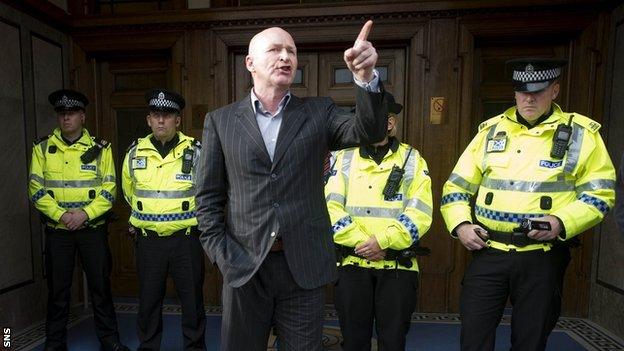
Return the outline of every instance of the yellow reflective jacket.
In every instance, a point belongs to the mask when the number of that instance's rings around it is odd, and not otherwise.
[[[332,225],[335,244],[353,247],[361,244],[374,235],[382,249],[391,249],[400,250],[405,249],[422,238],[428,230],[432,222],[432,203],[431,182],[426,162],[417,151],[406,144],[399,144],[395,151],[390,150],[379,166],[370,158],[360,157],[360,148],[352,148],[338,152],[331,176],[325,188],[326,199]],[[373,262],[354,256],[344,257],[341,264],[350,264],[368,268],[383,269],[400,269],[418,271],[418,266],[415,258],[412,259],[413,265],[409,269],[392,261],[383,261]],[[384,199],[383,190],[393,165],[402,167],[411,148],[401,185],[396,195],[388,200]]]
[[[111,148],[109,143],[97,141],[103,146],[97,158],[84,165],[80,158],[85,152],[95,145],[96,138],[91,136],[87,130],[83,129],[81,137],[71,145],[67,145],[62,139],[60,130],[56,128],[52,134],[35,142],[33,146],[29,180],[29,195],[35,206],[45,217],[49,226],[62,229],[67,228],[59,222],[61,217],[69,209],[83,209],[89,218],[87,225],[92,226],[103,224],[105,220],[101,217],[111,209],[116,194],[115,171]]]
[[[178,131],[179,142],[163,159],[151,141],[152,134],[138,140],[130,146],[125,157],[122,170],[122,187],[125,199],[130,205],[132,209],[129,221],[134,227],[155,231],[162,236],[167,236],[179,230],[197,225],[195,206],[195,187],[196,167],[198,163],[200,151],[200,143]],[[183,172],[183,162],[185,151],[192,157],[192,166],[189,173]]]
[[[565,226],[565,241],[599,223],[614,203],[615,170],[599,132],[599,123],[579,114],[562,112],[559,106],[553,103],[553,113],[546,120],[530,129],[517,122],[515,106],[501,114],[480,124],[478,132],[459,159],[452,173],[443,188],[441,211],[448,230],[452,232],[462,222],[472,222],[472,210],[477,221],[494,230],[508,232],[513,230],[523,218],[532,218],[550,215],[558,217]],[[559,124],[567,124],[572,117],[572,132],[564,158],[557,159],[550,156],[555,131]],[[551,244],[532,244],[523,248],[491,242],[492,247],[503,250],[516,249],[519,251],[550,248]],[[478,193],[472,209],[469,200]]]

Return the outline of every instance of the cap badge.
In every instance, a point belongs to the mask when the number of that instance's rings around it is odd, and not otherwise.
[[[61,102],[65,105],[67,104],[69,99],[68,98],[67,96],[63,95],[61,99]]]
[[[165,98],[165,94],[162,92],[161,91],[158,95],[158,99],[160,100],[164,100]]]
[[[525,72],[529,73],[533,73],[534,72],[534,68],[531,64],[527,64],[527,66],[525,68]]]

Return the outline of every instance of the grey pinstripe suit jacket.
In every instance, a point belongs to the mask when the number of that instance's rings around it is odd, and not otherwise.
[[[306,289],[318,287],[332,281],[335,275],[335,262],[331,226],[324,197],[322,173],[324,158],[328,151],[381,140],[385,136],[387,110],[384,93],[370,93],[356,86],[356,117],[340,111],[330,98],[299,98],[293,95],[285,109],[272,163],[268,154],[252,109],[250,96],[207,114],[204,123],[201,158],[198,172],[196,202],[197,216],[201,233],[200,240],[211,261],[217,263],[226,283],[233,287],[242,286],[252,277],[262,263],[274,241],[273,231],[281,236],[288,266],[297,284]]]

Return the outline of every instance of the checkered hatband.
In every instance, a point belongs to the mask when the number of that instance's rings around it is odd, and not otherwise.
[[[154,98],[156,99],[152,99],[148,102],[150,107],[159,108],[167,108],[171,109],[180,110],[180,107],[176,102],[162,98]]]
[[[61,108],[70,109],[79,108],[84,109],[85,107],[84,103],[78,100],[68,98],[66,95],[63,95],[62,98],[55,103],[55,108]]]
[[[526,83],[547,81],[555,79],[560,76],[561,72],[561,68],[556,68],[545,70],[537,70],[529,69],[527,65],[527,69],[523,71],[513,70],[513,80],[516,81]]]

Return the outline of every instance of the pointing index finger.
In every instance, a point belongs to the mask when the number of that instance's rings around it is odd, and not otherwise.
[[[364,25],[358,35],[356,42],[359,41],[366,41],[372,27],[373,23],[373,21],[372,20],[368,20]]]

